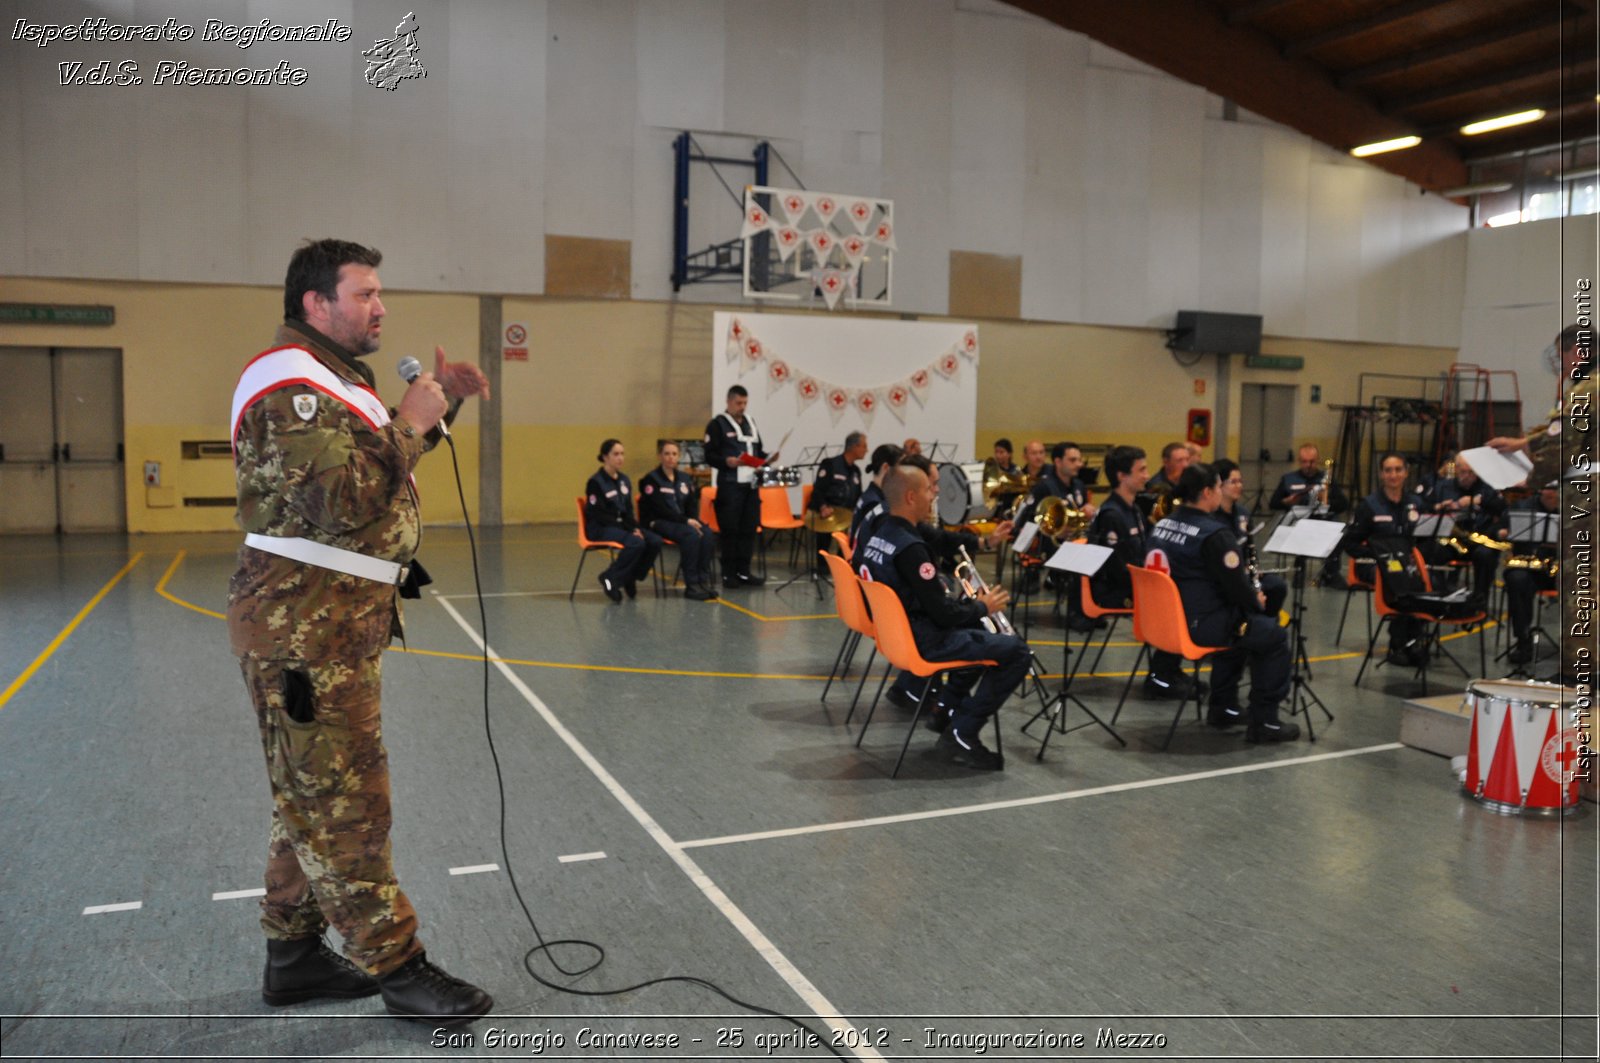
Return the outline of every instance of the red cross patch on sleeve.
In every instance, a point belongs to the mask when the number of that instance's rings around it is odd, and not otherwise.
[[[936,576],[936,570],[934,565],[930,562],[924,562],[919,568],[918,573],[920,578],[924,580],[933,580]]]

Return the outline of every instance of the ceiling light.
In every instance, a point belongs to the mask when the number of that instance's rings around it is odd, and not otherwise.
[[[1421,143],[1421,138],[1414,135],[1364,145],[1351,149],[1350,154],[1356,157],[1364,157],[1413,147]]]
[[[1543,109],[1534,109],[1465,125],[1460,130],[1461,134],[1470,136],[1537,121],[1545,117],[1546,113]]]
[[[1510,190],[1515,186],[1509,181],[1491,181],[1471,184],[1441,190],[1439,194],[1447,198],[1455,198],[1504,192]]]

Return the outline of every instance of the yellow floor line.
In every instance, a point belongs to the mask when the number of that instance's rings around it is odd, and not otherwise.
[[[802,615],[783,617],[770,617],[755,612],[747,608],[733,603],[724,598],[719,597],[715,602],[762,622],[780,622],[810,620],[837,619],[837,613]]]
[[[179,550],[174,559],[158,582],[155,589],[158,595],[178,605],[210,617],[221,619],[226,619],[225,614],[201,607],[177,597],[166,590],[167,583],[173,575],[186,556],[188,550]]]
[[[33,661],[0,695],[0,708],[4,707],[17,691],[21,689],[35,673],[53,654],[75,629],[104,598],[110,591],[144,556],[143,552],[138,552],[128,561],[71,620]]]

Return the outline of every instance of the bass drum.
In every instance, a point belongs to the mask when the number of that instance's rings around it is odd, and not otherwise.
[[[1579,753],[1578,731],[1565,725],[1577,700],[1576,691],[1554,684],[1528,681],[1479,679],[1469,682],[1464,702],[1472,711],[1466,773],[1462,784],[1466,795],[1498,813],[1532,815],[1557,815],[1577,810],[1580,790],[1574,769]]]
[[[958,464],[942,462],[939,466],[939,485],[936,503],[937,515],[943,524],[952,526],[964,524],[973,519],[987,519],[987,511],[983,495],[984,467],[982,461]]]

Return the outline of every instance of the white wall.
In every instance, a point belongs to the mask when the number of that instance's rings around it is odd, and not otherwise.
[[[1580,279],[1588,279],[1592,289],[1600,289],[1600,239],[1596,239],[1600,218],[1589,216],[1539,221],[1498,228],[1480,228],[1469,233],[1461,332],[1461,361],[1491,369],[1515,371],[1522,396],[1525,420],[1536,421],[1554,404],[1557,382],[1542,355],[1559,331],[1576,320],[1574,297]]]
[[[709,151],[748,156],[754,138],[768,138],[809,187],[891,196],[897,203],[896,310],[946,312],[951,249],[1023,257],[1022,317],[1121,326],[1167,326],[1178,308],[1261,313],[1272,336],[1454,346],[1461,335],[1465,210],[1248,113],[1227,121],[1215,96],[993,0],[336,0],[12,0],[0,44],[0,134],[16,149],[0,154],[0,275],[275,283],[297,238],[334,232],[382,247],[389,287],[540,294],[545,234],[632,241],[634,297],[670,297],[672,137],[688,128]],[[45,49],[10,38],[15,19],[65,24],[101,14],[116,22],[310,22],[336,17],[354,30],[349,43],[55,43]],[[266,66],[285,58],[311,72],[300,87],[60,87],[57,62],[102,59]],[[364,84],[359,53],[415,9],[426,76],[388,93]],[[737,234],[740,210],[705,167],[694,167],[692,248]],[[685,300],[727,302],[738,289],[720,285],[686,289]],[[736,192],[750,171],[727,171]]]

